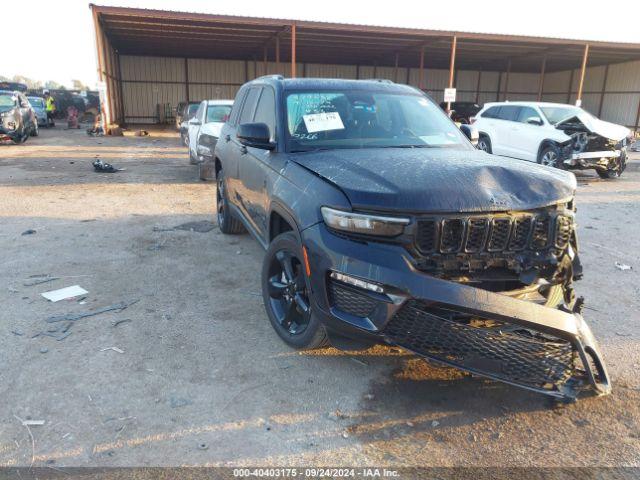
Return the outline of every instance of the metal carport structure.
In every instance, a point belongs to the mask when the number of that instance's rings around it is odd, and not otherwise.
[[[278,73],[290,76],[333,76],[345,78],[385,78],[419,87],[439,99],[445,87],[457,87],[459,99],[481,102],[500,100],[547,100],[573,103],[578,100],[596,115],[638,129],[640,113],[640,44],[636,44],[417,29],[233,16],[101,6],[91,4],[96,37],[99,78],[106,87],[106,113],[108,123],[151,123],[164,120],[159,105],[175,105],[177,101],[217,96],[232,97],[242,83],[263,74]]]

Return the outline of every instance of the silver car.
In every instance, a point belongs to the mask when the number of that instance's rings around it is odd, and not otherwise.
[[[45,107],[45,103],[43,98],[38,96],[28,96],[29,103],[30,103],[35,113],[37,118],[38,126],[47,126],[47,117]]]

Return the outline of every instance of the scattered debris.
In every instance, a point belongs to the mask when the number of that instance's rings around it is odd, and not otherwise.
[[[117,347],[107,347],[100,350],[102,352],[110,350],[114,351],[121,354],[124,354],[124,351],[121,349]]]
[[[210,221],[206,220],[201,221],[189,222],[173,227],[173,230],[182,230],[201,233],[206,233],[216,228],[217,226],[216,224]]]
[[[375,397],[374,395],[369,393],[370,394],[365,394],[364,397],[365,399],[371,401],[372,399],[373,401]]]
[[[112,173],[124,170],[116,168],[112,165],[99,159],[96,159],[93,163],[94,170],[97,172],[106,173]]]
[[[22,425],[25,426],[41,426],[45,424],[46,423],[45,420],[35,420],[25,419],[27,420],[22,420]]]
[[[111,311],[115,311],[117,310],[121,311],[138,302],[140,300],[135,300],[130,302],[126,303],[125,302],[113,305],[96,310],[83,313],[72,314],[68,314],[50,317],[46,319],[47,323],[51,323],[65,321],[69,321],[73,322],[83,318],[93,316]]]
[[[623,271],[632,270],[632,267],[628,265],[624,264],[621,263],[616,261],[615,263],[615,267],[620,270]]]
[[[24,334],[25,333],[21,330],[19,329],[15,329],[10,332],[17,336],[23,336]]]
[[[41,354],[46,354],[48,352],[48,348],[46,347],[41,347],[39,351],[40,351]]]
[[[79,296],[87,294],[88,292],[78,285],[67,287],[61,289],[45,292],[41,294],[43,297],[52,302],[56,302],[62,300]]]
[[[149,136],[149,132],[141,129],[142,130],[137,130],[134,135],[139,137],[148,136]]]
[[[133,320],[129,319],[122,319],[120,320],[119,320],[112,322],[112,327],[116,327],[124,323],[130,322]]]
[[[436,420],[434,420],[431,422],[431,426],[434,428],[438,427],[440,424],[440,422]]]
[[[406,425],[409,427],[413,428],[415,426],[413,422],[409,421],[408,422],[407,420]]]
[[[625,337],[629,337],[633,335],[629,333],[627,333],[619,332],[615,332],[616,335],[618,336]]]
[[[48,274],[44,275],[36,275],[29,277],[29,279],[24,281],[23,284],[25,286],[33,286],[61,279],[58,277],[53,277]]]
[[[342,434],[342,437],[346,439],[346,438],[350,437],[349,436],[348,432],[344,431]]]
[[[14,418],[15,418],[27,429],[31,442],[32,452],[30,468],[33,466],[35,459],[35,440],[30,428],[29,424],[25,424],[25,420],[21,419],[21,418],[14,414]]]
[[[176,397],[172,396],[171,398],[170,396],[170,407],[173,408],[179,408],[190,405],[193,403],[191,400],[181,397]]]
[[[22,237],[23,236],[35,234],[37,233],[36,230],[33,229],[29,229],[21,233]]]
[[[207,450],[209,448],[207,444],[203,442],[202,442],[198,444],[197,448],[200,450]]]

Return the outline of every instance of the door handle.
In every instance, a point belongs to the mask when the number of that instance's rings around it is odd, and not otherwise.
[[[242,146],[240,149],[241,154],[243,155],[247,153],[248,151],[246,146]]]
[[[226,136],[225,134],[225,141],[228,142],[231,140],[231,136],[227,134]]]

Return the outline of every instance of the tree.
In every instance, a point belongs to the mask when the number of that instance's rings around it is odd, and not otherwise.
[[[32,89],[40,89],[42,88],[42,84],[40,81],[31,79],[31,78],[21,75],[14,75],[12,81],[17,83],[21,83],[27,85],[27,88]]]
[[[73,88],[75,90],[81,90],[79,91],[89,90],[89,88],[79,80],[75,79],[72,80]]]
[[[44,86],[46,89],[53,90],[65,90],[66,88],[61,84],[57,82],[52,80],[49,80],[45,82]]]

